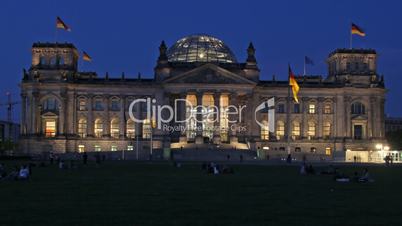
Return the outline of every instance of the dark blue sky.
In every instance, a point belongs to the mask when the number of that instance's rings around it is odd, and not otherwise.
[[[118,76],[124,71],[128,77],[133,76],[140,72],[145,76],[152,76],[161,40],[165,40],[169,46],[185,35],[197,33],[207,33],[222,39],[232,50],[240,62],[246,59],[246,48],[251,40],[254,44],[262,79],[271,79],[273,74],[282,79],[287,78],[287,63],[291,63],[296,73],[302,73],[304,54],[315,60],[315,66],[309,68],[307,73],[327,75],[325,60],[328,54],[336,48],[349,47],[349,39],[350,25],[352,21],[363,28],[368,35],[364,38],[354,37],[354,47],[376,49],[379,55],[378,72],[385,75],[386,86],[389,90],[386,105],[386,113],[393,116],[402,116],[402,109],[399,104],[402,94],[400,90],[402,71],[402,1],[344,1],[340,0],[328,1],[255,1],[245,0],[161,1],[87,1],[79,0],[59,1],[5,0],[0,3],[1,47],[0,58],[1,73],[0,82],[0,102],[6,102],[5,92],[11,90],[15,98],[19,98],[18,84],[22,76],[22,68],[30,68],[30,47],[34,41],[55,41],[55,19],[58,15],[72,28],[72,32],[58,31],[58,41],[72,42],[81,50],[88,52],[93,57],[93,62],[81,64],[81,70],[97,71],[102,77],[107,70],[111,75]],[[5,119],[5,108],[1,107],[0,119]]]

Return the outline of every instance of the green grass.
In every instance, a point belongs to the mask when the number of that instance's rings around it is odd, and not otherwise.
[[[376,225],[402,225],[402,167],[389,167],[371,166],[369,169],[376,182],[364,184],[353,183],[343,184],[334,182],[331,176],[299,176],[297,166],[275,166],[235,165],[235,175],[206,175],[200,169],[200,164],[185,164],[180,168],[175,168],[166,163],[140,163],[128,162],[107,162],[98,167],[93,164],[76,169],[60,170],[53,166],[33,169],[33,176],[30,181],[0,181],[0,225],[136,225],[140,226],[151,225],[220,225]],[[362,171],[362,167],[344,166],[342,170],[351,174],[355,171]]]

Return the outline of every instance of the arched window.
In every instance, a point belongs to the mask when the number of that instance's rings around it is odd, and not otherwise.
[[[353,114],[364,115],[365,113],[365,108],[364,104],[363,104],[359,102],[356,102],[352,104],[351,107],[351,113]]]
[[[325,122],[324,125],[323,130],[323,134],[324,138],[329,138],[331,135],[331,123],[329,122]]]
[[[112,138],[119,138],[119,119],[112,119],[111,122],[110,133]]]
[[[260,133],[262,141],[263,140],[269,140],[269,132],[268,121],[264,120],[263,119]]]
[[[316,126],[315,122],[310,122],[312,121],[308,122],[308,134],[309,138],[311,138],[315,137],[316,133]]]
[[[85,119],[80,119],[78,122],[78,135],[83,138],[86,137],[87,133],[87,120]]]
[[[277,121],[276,131],[276,135],[278,139],[281,139],[285,134],[285,125],[283,121]]]
[[[65,65],[64,57],[59,56],[58,59],[58,64],[62,66]]]
[[[118,98],[114,98],[111,100],[110,109],[113,111],[119,111],[120,109],[120,100]]]
[[[128,138],[134,138],[135,136],[135,124],[133,120],[129,119],[127,122],[126,129],[126,133]]]
[[[79,109],[81,111],[86,111],[87,109],[87,104],[85,99],[84,98],[80,98],[78,101]]]
[[[103,133],[103,123],[101,119],[96,119],[95,122],[94,131],[95,137],[99,137],[98,138],[102,137]]]
[[[325,103],[324,106],[324,114],[331,114],[332,112],[332,107],[331,103]]]

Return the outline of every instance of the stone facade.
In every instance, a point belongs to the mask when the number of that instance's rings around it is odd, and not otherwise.
[[[384,143],[384,109],[385,95],[384,80],[376,72],[376,54],[375,50],[351,49],[339,49],[331,53],[328,58],[328,76],[296,76],[300,86],[299,105],[289,98],[288,81],[278,81],[274,78],[267,81],[260,80],[260,74],[255,57],[255,49],[251,43],[247,50],[248,56],[245,63],[237,63],[234,56],[221,59],[226,53],[219,52],[214,55],[207,49],[197,50],[199,55],[196,61],[187,61],[174,49],[168,49],[163,41],[159,49],[160,55],[157,61],[154,78],[128,78],[123,74],[117,78],[108,76],[100,77],[94,72],[79,72],[77,65],[79,57],[78,52],[72,44],[46,43],[34,43],[32,50],[32,64],[29,70],[24,72],[21,85],[22,113],[20,148],[23,153],[37,153],[45,151],[59,152],[133,150],[137,148],[144,151],[150,149],[151,139],[153,149],[158,150],[165,148],[232,148],[258,151],[259,155],[284,156],[289,152],[298,155],[318,156],[329,159],[346,159],[349,152],[353,153],[362,152],[369,153],[379,141]],[[191,131],[189,122],[167,122],[171,126],[182,126],[188,130],[172,132],[161,128],[152,128],[155,118],[147,121],[147,105],[137,103],[132,110],[135,117],[144,119],[143,123],[135,123],[130,120],[129,107],[132,101],[140,98],[154,98],[157,104],[174,105],[176,99],[186,99],[205,106],[214,105],[221,109],[229,105],[246,106],[242,111],[242,118],[231,120],[233,115],[224,115],[221,110],[216,117],[222,119],[210,123],[204,122],[201,114],[196,115],[200,122],[195,122],[194,126],[205,129]],[[268,132],[255,121],[270,121],[264,111],[255,113],[256,106],[273,97],[275,98],[275,131]],[[189,112],[183,102],[178,104],[178,110],[174,116],[183,120]],[[209,41],[209,36],[191,37]],[[214,45],[225,45],[219,40]],[[208,130],[209,126],[215,126],[215,130]],[[203,113],[201,109],[197,109],[197,113]]]

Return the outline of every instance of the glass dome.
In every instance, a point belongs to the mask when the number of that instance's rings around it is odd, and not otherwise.
[[[234,55],[230,49],[220,40],[214,37],[207,35],[190,35],[179,40],[170,48],[168,49],[167,54],[169,62],[206,62],[229,63],[236,63],[237,61]]]

